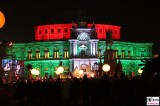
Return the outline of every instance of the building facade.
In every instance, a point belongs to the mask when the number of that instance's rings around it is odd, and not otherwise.
[[[18,72],[27,77],[29,72],[28,67],[30,65],[40,71],[40,77],[46,77],[50,76],[54,77],[56,74],[56,70],[61,61],[64,68],[64,75],[77,70],[82,70],[87,73],[92,72],[100,68],[94,63],[100,63],[100,61],[104,62],[104,52],[109,49],[106,45],[107,37],[105,32],[111,31],[112,33],[113,44],[110,48],[115,51],[114,56],[116,62],[119,56],[122,64],[122,70],[127,76],[133,71],[137,76],[140,62],[141,64],[141,59],[148,58],[152,58],[152,43],[142,43],[124,42],[120,41],[120,26],[109,25],[103,24],[93,24],[95,23],[89,24],[84,21],[79,21],[78,23],[66,24],[57,24],[37,26],[35,28],[35,42],[23,43],[14,43],[12,47],[7,47],[7,54],[11,55],[11,57],[6,57],[9,59],[14,59],[18,61],[24,62],[23,68]]]

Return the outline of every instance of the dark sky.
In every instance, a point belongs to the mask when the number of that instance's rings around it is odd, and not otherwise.
[[[147,42],[154,43],[153,49],[153,53],[160,52],[160,2],[122,2],[112,1],[91,0],[78,0],[80,1],[74,0],[42,0],[44,1],[38,0],[32,0],[32,2],[28,0],[27,1],[15,0],[0,0],[0,10],[4,13],[6,20],[5,26],[0,30],[0,39],[9,40],[16,42],[26,42],[34,40],[34,26],[44,24],[63,23],[65,22],[70,23],[74,20],[76,20],[81,12],[85,13],[88,18],[88,21],[98,23],[111,24],[121,26],[121,41],[143,42]]]

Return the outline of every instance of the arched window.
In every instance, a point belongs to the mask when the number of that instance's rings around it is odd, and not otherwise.
[[[85,58],[85,51],[83,50],[81,50],[81,58]]]
[[[61,29],[57,29],[57,32],[60,33],[61,31]]]
[[[122,55],[121,53],[122,56],[120,57],[124,58],[125,56],[124,50],[122,48]]]
[[[51,29],[51,33],[54,33],[54,29]]]
[[[117,48],[113,49],[115,50],[115,58],[118,58],[118,52]]]
[[[42,34],[42,30],[39,30],[39,34],[41,35]]]
[[[77,38],[78,40],[85,41],[90,39],[89,35],[87,34],[89,33],[83,32],[79,34]]]
[[[28,59],[31,59],[32,57],[32,51],[30,50],[28,50]]]
[[[128,50],[128,57],[131,57],[131,52],[132,51]]]
[[[99,33],[102,33],[102,29],[99,29]]]
[[[48,32],[47,28],[46,30],[45,28],[45,34],[49,33]]]
[[[48,48],[44,50],[44,58],[49,58],[49,49]]]
[[[69,52],[68,48],[65,48],[63,54],[64,59],[65,58],[69,58]]]
[[[64,32],[67,33],[68,32],[68,28],[64,28]]]
[[[36,59],[40,59],[40,50],[36,50]]]
[[[54,58],[59,58],[59,49],[57,48],[55,48],[53,54],[54,52],[53,56],[54,54]]]

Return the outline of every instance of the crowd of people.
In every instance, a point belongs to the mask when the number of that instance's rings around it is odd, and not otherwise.
[[[106,74],[99,78],[89,78],[85,74],[83,78],[68,78],[62,79],[59,77],[56,79],[50,78],[43,80],[38,80],[30,79],[26,80],[23,78],[21,78],[12,84],[11,85],[7,84],[3,84],[2,80],[1,82],[0,80],[0,99],[0,103],[4,103],[4,97],[3,93],[7,91],[8,94],[5,99],[9,101],[17,98],[19,106],[38,106],[36,105],[43,106],[135,106],[139,105],[141,106],[146,105],[146,97],[149,96],[159,96],[160,94],[160,74],[156,74],[153,81],[152,86],[151,86],[144,92],[139,92],[139,88],[143,90],[143,87],[139,86],[141,80],[141,76],[134,77],[130,77],[126,76],[122,73],[119,77],[116,73],[113,77],[110,77]]]

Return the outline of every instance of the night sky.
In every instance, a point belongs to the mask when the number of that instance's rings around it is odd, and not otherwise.
[[[160,6],[160,2],[123,2],[109,1],[93,0],[66,0],[64,3],[64,0],[46,0],[42,1],[38,0],[32,0],[32,2],[28,0],[27,1],[15,0],[0,0],[0,10],[4,13],[6,20],[4,27],[0,31],[0,39],[7,40],[15,42],[27,42],[34,41],[34,26],[39,25],[47,24],[62,23],[72,23],[73,20],[76,21],[81,13],[85,14],[87,16],[88,22],[91,22],[109,24],[121,26],[121,41],[139,42],[154,43],[153,48],[153,53],[160,53]]]

